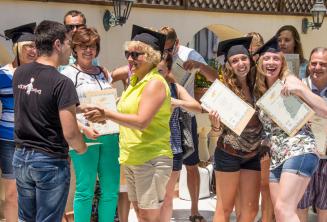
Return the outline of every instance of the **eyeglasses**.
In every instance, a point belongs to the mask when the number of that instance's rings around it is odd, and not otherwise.
[[[36,48],[35,44],[25,44],[24,47],[28,50],[32,50],[36,49]]]
[[[97,48],[98,47],[94,44],[92,45],[79,45],[80,49],[83,50],[87,50],[89,48],[91,50],[96,50]]]
[[[170,48],[165,49],[163,50],[167,53],[171,53],[174,52],[176,44],[176,40],[175,39],[173,46]]]
[[[65,25],[67,30],[70,31],[83,27],[85,27],[85,25],[83,24],[67,24],[69,25]]]
[[[127,60],[131,55],[131,57],[133,60],[137,60],[139,56],[144,54],[146,54],[142,52],[138,52],[132,51],[133,52],[127,51],[125,51],[125,56]]]

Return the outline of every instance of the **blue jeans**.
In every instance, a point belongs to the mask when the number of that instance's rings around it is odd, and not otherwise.
[[[14,172],[16,179],[18,195],[19,219],[20,222],[60,222],[64,213],[67,198],[69,190],[70,178],[69,162],[65,159],[60,159],[35,150],[16,148],[14,155],[13,162]]]
[[[15,149],[15,143],[12,141],[10,141],[0,140],[0,168],[2,172],[2,178],[7,179],[15,179],[14,173],[13,172],[13,168],[12,164],[13,156]]]

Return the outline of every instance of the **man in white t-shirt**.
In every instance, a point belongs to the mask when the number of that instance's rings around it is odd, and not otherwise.
[[[210,81],[214,81],[217,77],[217,72],[211,69],[207,64],[201,55],[193,49],[184,46],[179,44],[179,40],[176,33],[174,29],[170,27],[162,27],[159,32],[166,34],[165,53],[170,53],[172,56],[175,63],[177,59],[183,61],[183,68],[186,70],[196,69],[200,69],[201,73],[205,73],[205,77]],[[182,161],[186,167],[187,173],[187,183],[190,194],[191,200],[191,213],[190,220],[198,222],[205,222],[204,218],[200,214],[198,210],[198,204],[200,184],[200,177],[198,167],[199,160],[198,143],[197,126],[195,117],[192,118],[192,137],[193,137],[195,152]],[[190,95],[194,97],[194,86],[195,74],[193,73],[187,80],[183,85]],[[172,72],[174,75],[174,67]],[[211,71],[207,71],[208,68]]]

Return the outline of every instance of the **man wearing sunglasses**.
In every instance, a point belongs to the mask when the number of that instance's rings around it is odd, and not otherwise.
[[[182,161],[186,167],[187,173],[187,184],[189,191],[191,199],[191,212],[190,221],[204,222],[205,220],[200,214],[198,210],[198,204],[200,185],[200,177],[198,167],[198,163],[200,162],[198,148],[197,124],[196,121],[195,116],[193,116],[192,121],[192,135],[194,143],[195,152]],[[166,39],[164,52],[172,55],[174,63],[178,58],[184,62],[183,67],[186,71],[195,68],[199,68],[202,72],[202,69],[207,69],[207,64],[202,56],[197,52],[193,49],[184,46],[179,44],[179,40],[175,31],[172,27],[162,27],[160,30],[161,33],[166,34]],[[191,74],[191,75],[183,86],[187,90],[190,95],[194,97],[194,86],[195,74]],[[210,81],[214,81],[216,78],[215,72],[205,72],[204,74],[206,78]],[[174,68],[171,73],[174,74]]]
[[[83,13],[79,11],[75,10],[70,10],[72,11],[68,11],[64,17],[64,24],[69,31],[75,32],[78,28],[82,27],[86,27],[86,19]]]
[[[64,25],[66,26],[67,30],[69,30],[72,36],[74,33],[79,28],[87,27],[86,26],[86,20],[85,15],[81,12],[77,10],[71,10],[67,12],[64,17]],[[69,65],[75,63],[75,58],[71,55],[69,59]],[[62,72],[65,68],[67,66],[60,66],[58,69],[59,72]],[[95,59],[92,61],[93,65],[98,65],[98,63],[97,59]]]

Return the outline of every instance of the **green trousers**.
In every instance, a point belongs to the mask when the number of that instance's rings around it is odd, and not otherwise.
[[[119,155],[118,134],[114,134],[112,135],[105,135],[100,137],[96,140],[90,140],[85,138],[85,142],[90,143],[101,143],[99,144],[89,146],[87,152],[81,155],[77,154],[74,150],[70,150],[70,155],[73,162],[76,178],[76,190],[74,198],[74,217],[76,222],[90,222],[93,198],[96,180],[98,175],[100,186],[100,192],[101,192],[98,209],[98,214],[99,222],[110,222],[114,221],[119,189],[120,172],[120,168],[118,159]]]

